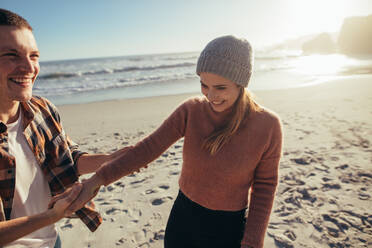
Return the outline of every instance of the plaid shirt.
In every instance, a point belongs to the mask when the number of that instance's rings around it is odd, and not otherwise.
[[[42,170],[45,177],[49,184],[51,192],[53,196],[62,192],[68,187],[78,180],[78,175],[76,166],[78,158],[84,153],[77,150],[78,146],[66,135],[60,121],[60,117],[55,106],[47,100],[43,98],[34,96],[30,101],[21,103],[22,112],[23,116],[22,120],[23,132],[30,147],[34,154],[36,159]],[[15,186],[15,180],[16,161],[15,157],[9,154],[9,150],[7,128],[5,124],[0,121],[0,221],[9,220],[11,215]],[[96,230],[102,221],[101,216],[91,208],[85,207],[75,212],[76,214],[87,226],[92,232]]]

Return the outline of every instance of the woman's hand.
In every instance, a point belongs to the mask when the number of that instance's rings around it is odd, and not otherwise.
[[[90,178],[82,182],[82,189],[79,195],[75,200],[68,208],[66,212],[67,215],[71,215],[74,212],[82,208],[88,202],[96,196],[98,192],[100,187],[103,183],[99,176],[95,174]]]
[[[67,209],[71,204],[78,197],[80,193],[84,186],[80,183],[75,183],[74,185],[66,190],[62,193],[53,197],[48,205],[53,217],[57,218],[55,219],[60,219],[67,216],[66,211]]]

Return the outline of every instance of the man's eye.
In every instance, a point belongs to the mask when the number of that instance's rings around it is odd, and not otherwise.
[[[3,56],[14,57],[18,55],[15,53],[6,53],[1,56]]]
[[[227,88],[225,87],[217,87],[217,90],[225,90]]]
[[[33,54],[29,56],[34,59],[37,59],[41,56],[38,54]]]

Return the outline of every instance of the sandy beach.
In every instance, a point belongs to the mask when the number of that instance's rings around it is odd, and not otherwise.
[[[372,75],[345,77],[317,85],[299,88],[253,92],[258,102],[279,114],[282,120],[284,131],[284,148],[280,166],[280,181],[265,241],[265,247],[372,247]],[[178,178],[182,163],[182,140],[180,140],[147,168],[136,174],[126,177],[111,185],[101,189],[94,201],[105,222],[92,234],[78,219],[64,219],[57,223],[63,247],[125,247],[132,248],[163,247],[164,230],[170,209],[178,191]],[[64,105],[59,107],[65,129],[72,139],[80,145],[81,150],[93,153],[107,153],[128,145],[132,145],[149,134],[182,102],[193,94],[111,101],[74,105]]]

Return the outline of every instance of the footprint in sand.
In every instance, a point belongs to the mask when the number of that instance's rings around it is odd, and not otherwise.
[[[153,233],[154,235],[152,239],[150,239],[150,242],[154,242],[154,240],[164,240],[165,233],[164,229],[162,229],[158,231]]]
[[[121,211],[121,210],[117,208],[113,207],[114,208],[111,208],[105,212],[107,215],[114,215],[122,212]]]
[[[150,246],[146,241],[145,243],[140,244],[139,243],[138,248],[150,248]]]
[[[317,201],[317,196],[316,198],[315,194],[310,194],[309,191],[311,190],[315,190],[318,188],[307,188],[309,189],[303,188],[305,189],[298,188],[296,191],[301,194],[301,195],[300,199],[310,201],[311,203],[315,203],[313,202]]]
[[[151,201],[151,204],[155,206],[161,205],[162,204],[173,199],[174,198],[170,196],[166,196],[168,197],[157,198]]]
[[[163,185],[158,186],[158,188],[166,190],[170,188],[170,186],[165,184]]]
[[[294,232],[290,230],[286,230],[284,233],[284,235],[288,238],[293,241],[295,241],[297,237],[295,233]]]
[[[301,203],[298,199],[298,197],[290,196],[288,197],[285,199],[284,198],[284,202],[293,204],[295,206],[299,208],[301,208]]]
[[[358,174],[358,177],[365,177],[368,181],[368,179],[372,179],[372,174],[370,173],[358,172],[357,176]]]
[[[113,185],[124,188],[125,186],[125,184],[121,182],[117,182]]]
[[[106,190],[110,192],[114,190],[115,188],[112,186],[110,185],[106,187]]]
[[[336,169],[340,169],[343,170],[348,168],[349,166],[346,164],[338,166],[337,165]]]
[[[145,194],[151,194],[156,193],[159,191],[156,189],[149,189],[145,191]],[[170,186],[166,184],[158,186],[158,189],[167,190],[171,187]]]
[[[341,189],[341,185],[336,183],[332,184],[328,183],[324,183],[322,188],[323,192],[326,191],[334,189]]]
[[[358,195],[360,200],[366,200],[370,199],[370,195],[365,193],[359,193]]]
[[[153,189],[149,189],[145,191],[145,194],[151,194],[159,192],[158,191]]]
[[[331,181],[333,179],[325,177],[324,177],[321,179],[325,182]]]
[[[349,229],[349,225],[336,219],[337,216],[333,217],[331,215],[327,214],[323,214],[322,217],[325,222],[324,224],[327,229],[329,234],[334,237],[339,237],[340,234],[338,233],[340,232],[344,233],[344,229],[345,230]]]
[[[126,240],[123,238],[122,238],[118,240],[115,244],[118,246],[120,246],[124,244]]]
[[[298,176],[296,175],[290,174],[292,175],[285,175],[282,181],[281,179],[281,182],[283,182],[288,185],[294,186],[295,185],[304,185],[305,183],[305,182],[301,180],[296,178]]]
[[[66,225],[61,226],[61,230],[69,229],[73,228],[73,226],[70,222],[69,224],[64,224]]]
[[[137,180],[130,183],[132,185],[138,184],[143,182],[146,181],[146,178],[145,178],[141,180]]]
[[[268,235],[274,239],[274,244],[275,242],[276,247],[285,248],[293,248],[292,241],[285,237],[283,237],[277,234],[268,233]]]
[[[173,171],[169,172],[169,175],[178,175],[181,173],[178,171],[174,171],[172,172]]]

